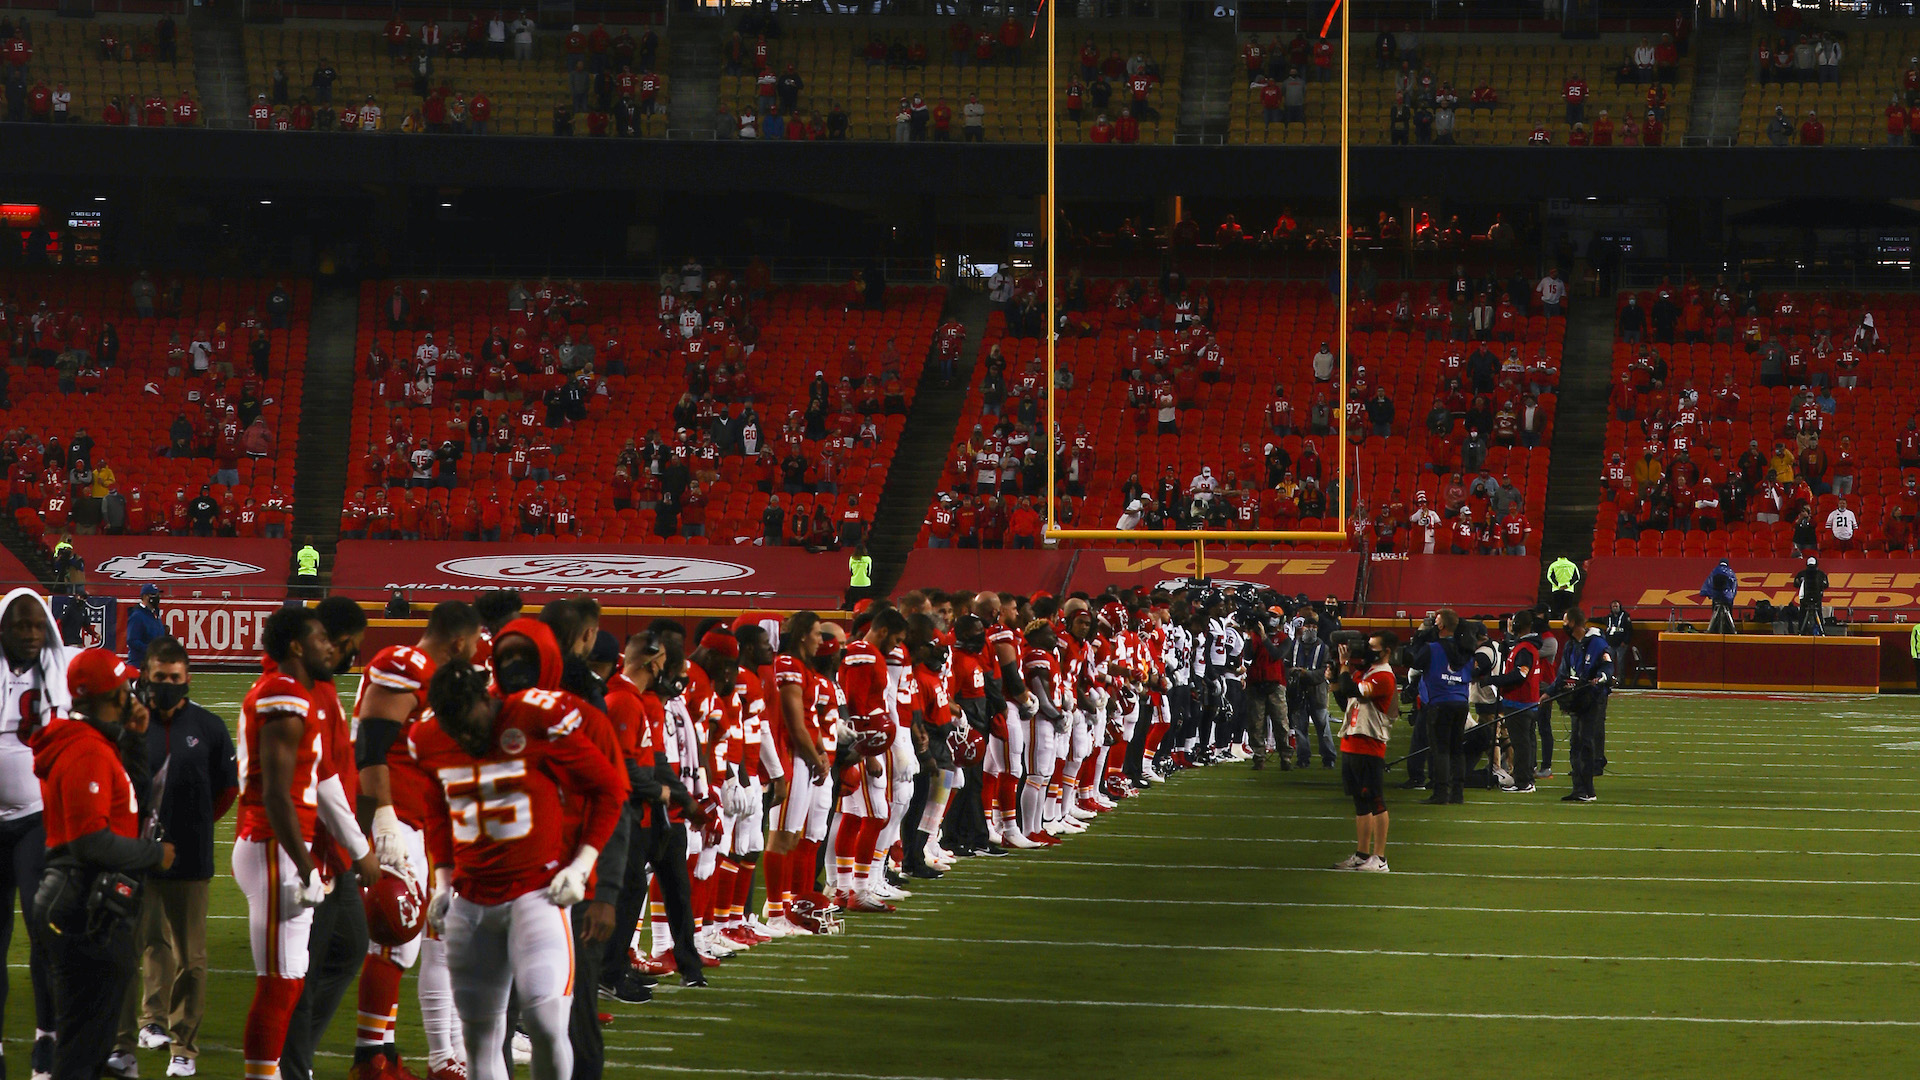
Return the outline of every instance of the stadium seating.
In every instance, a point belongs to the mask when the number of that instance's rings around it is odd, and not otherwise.
[[[168,278],[156,278],[164,298],[157,318],[138,319],[129,298],[130,274],[12,271],[0,277],[0,288],[25,320],[44,302],[49,313],[78,316],[94,337],[105,323],[113,324],[121,340],[118,362],[97,380],[80,379],[81,394],[60,393],[53,368],[33,365],[27,356],[15,356],[9,387],[11,407],[0,413],[0,427],[68,441],[83,426],[96,443],[94,464],[108,463],[124,495],[140,489],[152,514],[161,521],[178,491],[191,498],[202,484],[213,484],[216,465],[214,457],[168,457],[170,425],[182,414],[198,422],[200,403],[219,393],[237,401],[250,371],[246,337],[235,330],[229,350],[236,377],[210,380],[168,374],[170,338],[191,342],[196,331],[213,331],[222,323],[234,329],[251,308],[263,319],[272,281],[188,278],[181,282],[180,315],[168,316],[164,302]],[[215,484],[214,497],[233,495],[237,505],[251,497],[263,507],[276,495],[292,508],[295,449],[300,426],[310,288],[303,280],[286,283],[295,303],[289,330],[268,330],[272,345],[267,377],[260,384],[261,414],[275,438],[275,454],[257,459],[242,455],[237,462],[238,484],[230,490]]]
[[[792,62],[803,82],[800,111],[823,119],[836,101],[849,113],[848,138],[859,140],[894,140],[899,101],[919,93],[930,106],[943,99],[953,111],[953,139],[961,139],[961,109],[970,94],[977,93],[986,108],[983,139],[992,142],[1039,142],[1045,139],[1047,73],[1043,47],[1025,48],[1021,64],[974,64],[971,51],[965,66],[955,66],[947,31],[940,29],[881,35],[883,44],[918,42],[927,48],[927,67],[904,69],[867,62],[868,34],[843,25],[789,25],[772,48],[770,62],[776,75]],[[1182,44],[1178,34],[1097,30],[1087,34],[1061,32],[1060,86],[1078,66],[1079,52],[1090,39],[1102,54],[1151,57],[1160,69],[1160,82],[1150,97],[1159,119],[1141,123],[1140,143],[1172,143],[1181,93]],[[738,74],[721,76],[720,103],[736,112],[756,98],[755,73],[749,64]],[[1067,119],[1063,99],[1052,108],[1062,142],[1086,142],[1094,113],[1088,108],[1079,124]],[[1128,95],[1115,83],[1113,116]]]
[[[1838,82],[1758,80],[1756,59],[1761,42],[1777,44],[1781,39],[1777,34],[1756,32],[1749,49],[1749,68],[1738,140],[1742,145],[1769,146],[1767,129],[1777,107],[1782,108],[1794,130],[1793,143],[1800,143],[1799,130],[1811,109],[1824,125],[1827,145],[1881,145],[1887,141],[1887,108],[1892,97],[1898,95],[1903,105],[1908,104],[1903,78],[1915,55],[1920,55],[1920,32],[1895,27],[1877,28],[1872,32],[1845,35]]]
[[[33,54],[27,68],[30,83],[43,80],[50,89],[63,82],[72,95],[71,115],[74,122],[99,123],[110,98],[125,108],[130,97],[138,105],[156,94],[171,107],[183,93],[196,94],[191,37],[182,25],[175,38],[176,56],[172,63],[154,60],[154,22],[100,22],[89,20],[75,21],[44,18],[25,25]],[[103,36],[110,35],[125,47],[120,50],[125,59],[104,59]],[[140,123],[140,108],[128,109],[130,123]]]
[[[579,541],[656,542],[654,511],[636,508],[615,510],[609,486],[621,448],[653,431],[673,437],[672,410],[687,387],[675,350],[679,340],[664,338],[655,315],[656,289],[648,284],[588,283],[581,290],[593,314],[570,328],[581,341],[604,341],[610,329],[627,345],[626,375],[604,375],[606,396],[593,398],[587,420],[552,432],[554,494],[567,496],[579,516]],[[849,343],[870,359],[880,356],[890,338],[901,357],[900,375],[909,406],[928,352],[945,293],[939,288],[890,286],[886,311],[846,310],[841,287],[799,286],[778,289],[752,309],[759,342],[747,363],[767,445],[778,447],[776,434],[789,412],[803,409],[815,370],[838,374]],[[392,416],[397,412],[417,439],[441,430],[456,406],[466,406],[443,369],[434,406],[388,409],[363,367],[355,392],[347,498],[379,489]],[[758,540],[769,495],[759,488],[762,466],[735,454],[720,461],[720,479],[710,488],[704,536],[666,538],[668,542],[706,545]],[[468,281],[402,282],[409,295],[422,286],[432,289],[441,345],[453,341],[475,360],[491,326],[506,326],[505,283]],[[860,513],[870,522],[905,421],[902,415],[881,415],[878,443],[852,450],[838,492],[780,496],[789,513],[824,505],[835,522],[857,493]],[[506,454],[474,453],[461,462],[455,500],[472,491],[502,493],[512,523],[534,484],[510,479]],[[413,329],[393,330],[380,311],[395,282],[368,283],[362,294],[358,357],[377,342],[391,355],[410,357],[422,335]],[[510,401],[474,401],[491,415],[519,414],[520,405]],[[447,492],[414,489],[406,497],[440,503]],[[817,461],[819,444],[808,441],[807,456]]]
[[[322,57],[328,60],[340,75],[333,89],[334,106],[362,102],[371,94],[383,110],[383,130],[401,131],[407,112],[421,103],[410,63],[389,57],[387,41],[378,30],[301,28],[285,29],[249,26],[246,31],[249,97],[269,91],[274,65],[284,64],[290,83],[289,100],[311,97],[311,78]],[[543,42],[545,49],[528,63],[492,57],[436,57],[430,82],[436,88],[444,84],[466,97],[484,91],[493,105],[492,133],[515,135],[552,135],[554,107],[570,101],[568,77],[561,50],[551,42]],[[664,136],[666,103],[671,86],[662,86],[657,114],[640,118],[642,135]],[[584,116],[575,120],[573,131],[584,136],[589,130]],[[449,24],[442,29],[445,35],[462,33],[464,28]],[[660,56],[665,57],[665,35],[661,33]]]
[[[1800,311],[1782,347],[1807,350],[1812,375],[1834,381],[1832,361],[1812,358],[1809,330],[1816,320],[1829,322],[1836,349],[1848,343],[1857,316],[1870,312],[1886,351],[1862,350],[1856,389],[1833,388],[1834,410],[1826,416],[1819,443],[1831,459],[1837,458],[1840,438],[1850,438],[1856,461],[1854,491],[1847,499],[1861,526],[1853,549],[1896,558],[1913,557],[1906,549],[1887,551],[1885,528],[1892,498],[1903,488],[1895,440],[1920,410],[1920,395],[1907,375],[1913,361],[1915,325],[1920,323],[1920,298],[1905,294],[1827,295],[1788,294]],[[1648,344],[1643,348],[1668,361],[1670,394],[1691,382],[1703,399],[1702,414],[1713,417],[1693,440],[1690,456],[1710,478],[1712,448],[1722,450],[1725,468],[1732,468],[1753,439],[1769,458],[1778,442],[1791,454],[1799,448],[1787,425],[1794,400],[1807,386],[1761,384],[1759,353],[1710,330],[1702,343]],[[1594,545],[1596,555],[1790,556],[1794,553],[1791,488],[1786,492],[1787,512],[1778,523],[1732,520],[1714,531],[1630,529],[1619,523],[1621,512],[1634,509],[1633,496],[1609,491],[1604,482]],[[1642,458],[1650,439],[1641,421],[1662,404],[1656,393],[1643,398],[1633,420],[1623,421],[1610,405],[1607,454],[1619,453],[1628,466]],[[1810,504],[1822,552],[1833,550],[1824,522],[1837,503],[1835,494],[1815,494]],[[1741,399],[1729,422],[1719,419],[1712,393],[1730,373]],[[1613,382],[1626,376],[1643,346],[1615,341]],[[1760,334],[1769,338],[1781,333],[1775,316],[1760,318]],[[1772,312],[1782,295],[1767,295],[1761,309]],[[1671,442],[1658,456],[1673,460]],[[1824,320],[1813,312],[1821,307],[1832,311]],[[1640,293],[1642,306],[1652,303],[1651,293]]]
[[[1554,145],[1567,145],[1570,130],[1563,93],[1567,77],[1578,72],[1588,85],[1587,127],[1603,108],[1617,126],[1630,115],[1638,122],[1646,110],[1646,86],[1630,82],[1616,84],[1614,75],[1634,41],[1584,43],[1488,41],[1458,35],[1426,35],[1421,38],[1421,65],[1458,95],[1455,140],[1459,145],[1513,145],[1526,143],[1537,124],[1546,128]],[[1338,143],[1340,132],[1340,92],[1337,69],[1326,79],[1306,83],[1305,123],[1266,123],[1260,99],[1242,65],[1236,64],[1228,142],[1303,145]],[[1353,98],[1350,140],[1360,144],[1389,144],[1389,112],[1395,98],[1394,71],[1378,68],[1372,39],[1356,39],[1348,48]],[[1692,60],[1683,58],[1678,67],[1678,81],[1668,88],[1667,144],[1678,145],[1686,130],[1693,83]],[[1469,108],[1470,91],[1484,82],[1498,92],[1498,105],[1488,109]],[[1263,47],[1286,46],[1287,42],[1263,41]]]
[[[1216,384],[1199,383],[1198,408],[1181,411],[1179,436],[1161,436],[1128,405],[1128,382],[1121,365],[1135,332],[1133,320],[1108,317],[1095,335],[1062,339],[1057,355],[1074,373],[1076,388],[1060,392],[1055,403],[1061,437],[1071,443],[1082,423],[1091,438],[1095,463],[1076,527],[1113,529],[1124,508],[1121,490],[1131,473],[1151,492],[1164,468],[1171,466],[1182,488],[1206,466],[1219,478],[1232,468],[1255,492],[1265,487],[1264,462],[1250,477],[1240,448],[1246,443],[1258,461],[1267,442],[1277,443],[1295,459],[1309,440],[1324,460],[1330,511],[1339,463],[1332,457],[1339,437],[1302,434],[1314,394],[1332,385],[1312,383],[1308,360],[1321,342],[1334,339],[1335,304],[1321,284],[1219,281],[1200,285],[1213,302],[1215,335],[1225,354],[1228,377]],[[1425,468],[1436,457],[1423,424],[1439,381],[1437,358],[1455,345],[1382,329],[1350,337],[1350,367],[1365,368],[1376,387],[1385,387],[1397,410],[1391,436],[1360,439],[1346,451],[1356,499],[1367,502],[1371,519],[1384,507],[1400,506],[1393,516],[1403,524],[1419,490],[1428,492],[1437,508],[1444,479]],[[1554,394],[1540,398],[1549,418],[1538,449],[1489,447],[1486,469],[1494,478],[1507,474],[1526,497],[1526,515],[1537,531],[1544,510]],[[1564,321],[1536,316],[1526,318],[1515,342],[1529,358],[1543,348],[1557,367],[1564,342]],[[997,343],[1007,357],[1010,384],[1031,358],[1044,357],[1040,340],[1003,337],[1006,322],[995,312],[982,352]],[[952,462],[978,422],[990,431],[996,418],[983,414],[982,365],[978,365],[949,457],[948,484],[958,473]],[[1282,386],[1297,415],[1295,434],[1275,439],[1263,419],[1275,386]],[[1422,297],[1431,283],[1383,283],[1378,294],[1393,298],[1403,289]],[[1295,531],[1337,530],[1336,518],[1298,520]],[[1104,308],[1112,282],[1090,285],[1090,307]],[[1293,546],[1340,549],[1348,544],[1314,543]],[[1263,517],[1261,528],[1280,528]]]

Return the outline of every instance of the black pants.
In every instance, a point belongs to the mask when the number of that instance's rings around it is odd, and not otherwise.
[[[1551,707],[1538,709],[1536,715],[1539,754],[1538,759],[1538,770],[1551,771],[1554,745]]]
[[[598,992],[603,956],[601,950],[577,946],[574,950],[575,966],[574,989],[569,1020],[569,1037],[574,1057],[572,1080],[600,1080],[604,1066],[604,1042],[598,1016]],[[586,931],[587,903],[583,902],[570,909],[576,938],[580,940]],[[619,925],[616,921],[613,939],[620,939]]]
[[[1408,776],[1407,787],[1424,787],[1433,751],[1429,721],[1430,707],[1421,704],[1412,714],[1409,753],[1406,762]]]
[[[1138,780],[1143,778],[1144,754],[1145,746],[1156,709],[1147,695],[1141,695],[1137,700],[1135,717],[1129,731],[1123,716],[1122,721],[1123,730],[1128,730],[1128,744],[1123,766],[1124,775],[1130,779]]]
[[[1597,699],[1597,704],[1593,707],[1592,732],[1591,737],[1594,768],[1594,775],[1604,775],[1608,762],[1606,754],[1606,712],[1610,695],[1602,692]]]
[[[1461,801],[1466,762],[1464,748],[1465,725],[1468,717],[1468,703],[1456,701],[1435,702],[1429,709],[1428,723],[1432,747],[1430,753],[1434,797],[1454,801]]]
[[[41,1030],[54,1030],[57,1016],[49,978],[50,961],[29,909],[43,869],[46,848],[42,814],[35,814],[0,823],[0,903],[5,907],[0,913],[0,955],[9,950],[15,924],[14,897],[18,894],[20,911],[28,917],[29,973],[34,1005],[34,1028]],[[0,1017],[4,1017],[10,974],[0,981]],[[5,1076],[4,1058],[0,1058],[0,1078]]]
[[[336,879],[332,890],[315,910],[309,945],[310,959],[302,993],[291,1015],[281,1059],[280,1074],[283,1080],[312,1080],[314,1051],[328,1030],[340,1002],[361,972],[369,941],[362,896],[351,870]]]
[[[614,931],[602,951],[599,970],[610,985],[630,966],[629,954],[635,931],[641,916],[648,908],[648,864],[653,842],[652,827],[640,825],[637,815],[640,811],[631,803],[628,810],[632,824],[628,831],[628,850],[625,879],[622,883],[615,914]],[[582,985],[576,980],[576,994]]]
[[[947,848],[954,849],[963,846],[977,849],[986,847],[990,838],[987,834],[982,797],[983,773],[979,763],[963,766],[965,785],[954,794],[948,805],[943,827]]]
[[[1593,702],[1584,704],[1571,713],[1568,750],[1572,775],[1572,791],[1576,794],[1594,794],[1593,780],[1598,762],[1596,738],[1604,720],[1605,695],[1595,695]]]
[[[135,971],[136,959],[131,920],[119,920],[93,935],[55,933],[43,926],[36,936],[47,938],[46,950],[50,962],[55,1034],[52,1075],[57,1080],[95,1080],[113,1049],[128,982]]]
[[[681,974],[699,974],[703,967],[694,942],[695,929],[686,861],[686,824],[663,821],[661,815],[655,815],[654,825],[648,830],[653,839],[647,857],[648,868],[658,882],[674,941],[674,955]]]
[[[912,794],[902,822],[901,836],[903,852],[903,868],[908,869],[925,866],[925,842],[919,834],[919,828],[930,793],[930,763],[923,759],[912,783]]]
[[[1529,707],[1508,714],[1504,721],[1512,754],[1512,774],[1514,785],[1524,789],[1535,781],[1535,769],[1537,728],[1533,708]]]
[[[1192,707],[1192,688],[1186,684],[1175,684],[1168,691],[1170,726],[1156,754],[1156,760],[1164,760],[1182,745],[1187,733]]]

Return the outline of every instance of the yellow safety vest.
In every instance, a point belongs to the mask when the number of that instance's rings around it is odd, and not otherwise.
[[[856,588],[865,588],[871,585],[870,573],[872,562],[871,556],[854,556],[849,558],[850,576],[851,574],[850,586]]]

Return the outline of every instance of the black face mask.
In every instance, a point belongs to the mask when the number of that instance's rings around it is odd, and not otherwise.
[[[170,713],[189,698],[189,686],[185,683],[159,682],[148,682],[143,684],[143,698],[149,708],[160,713]]]
[[[495,678],[503,695],[507,696],[537,687],[540,679],[540,663],[536,658],[516,657],[495,663]]]

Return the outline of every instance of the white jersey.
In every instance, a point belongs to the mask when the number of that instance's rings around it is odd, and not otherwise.
[[[22,671],[13,670],[10,664],[0,662],[0,820],[12,820],[41,812],[43,808],[39,781],[34,773],[32,751],[21,738],[22,717],[31,714],[44,714],[40,706],[41,678],[38,666],[30,666]],[[39,719],[27,719],[29,731],[39,723]]]
[[[1167,625],[1165,633],[1165,642],[1163,658],[1170,682],[1178,687],[1190,684],[1192,651],[1193,645],[1191,635],[1185,628],[1177,625]]]
[[[1211,620],[1209,628],[1206,661],[1211,668],[1225,669],[1233,658],[1233,640],[1237,633],[1226,620]]]

